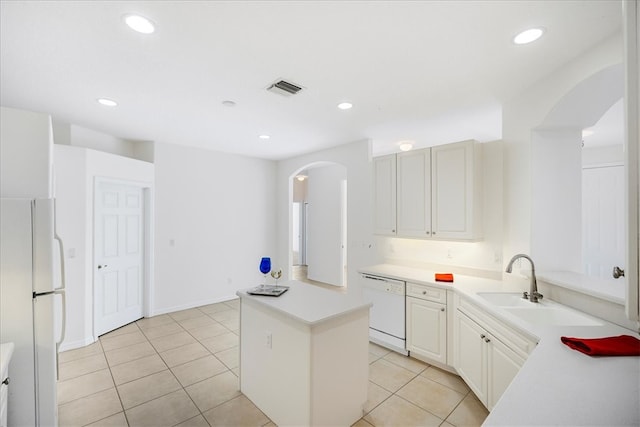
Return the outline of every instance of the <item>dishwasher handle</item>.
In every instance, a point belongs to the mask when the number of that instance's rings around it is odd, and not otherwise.
[[[379,281],[385,283],[395,283],[404,285],[405,281],[398,280],[385,278],[366,274],[362,274],[361,276],[363,279]]]
[[[362,277],[366,279],[375,280],[384,282],[388,282],[387,281],[386,279],[374,276],[370,276],[370,275],[363,274]]]

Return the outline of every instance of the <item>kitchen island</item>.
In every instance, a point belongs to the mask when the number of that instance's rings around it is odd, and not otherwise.
[[[256,296],[247,294],[246,290],[237,292],[240,299],[240,390],[277,425],[351,425],[361,418],[363,406],[367,400],[368,378],[368,344],[370,303],[357,296],[345,294],[296,281],[290,281],[282,284],[291,288],[280,297]]]

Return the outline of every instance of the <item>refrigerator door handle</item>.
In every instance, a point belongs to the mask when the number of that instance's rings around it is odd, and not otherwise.
[[[61,285],[59,289],[63,289],[63,291],[66,287],[65,263],[64,256],[64,247],[62,239],[56,234],[54,232],[54,239],[58,242],[60,257],[60,265],[61,281]]]
[[[54,239],[58,242],[60,258],[60,273],[61,279],[60,288],[54,290],[54,293],[60,295],[62,299],[61,328],[60,337],[58,341],[56,341],[56,377],[59,381],[59,366],[58,357],[60,345],[64,341],[66,330],[66,278],[65,271],[64,248],[62,239],[54,232]]]
[[[53,293],[61,296],[61,306],[62,310],[61,317],[61,330],[60,337],[59,341],[56,341],[56,350],[55,354],[56,362],[56,380],[59,380],[59,348],[65,337],[66,323],[66,294],[65,289],[61,288],[62,289],[56,289]]]
[[[65,337],[66,327],[66,293],[65,295],[66,285],[65,263],[64,256],[64,247],[62,239],[56,234],[54,234],[54,238],[58,243],[59,247],[60,259],[60,264],[61,284],[60,288],[56,289],[55,293],[62,296],[62,309],[61,330],[61,334],[60,339],[57,343],[58,348]]]

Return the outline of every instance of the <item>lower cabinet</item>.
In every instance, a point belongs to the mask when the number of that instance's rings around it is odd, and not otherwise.
[[[487,386],[487,405],[490,410],[494,407],[502,395],[523,365],[526,359],[517,354],[499,340],[492,337],[488,336],[487,349],[487,371],[488,375]]]
[[[535,341],[514,331],[498,321],[483,313],[476,307],[459,299],[462,303],[458,304],[454,317],[454,367],[487,409],[492,410],[504,392],[523,365],[529,353],[536,345]]]
[[[411,355],[420,359],[425,358],[429,360],[445,364],[447,363],[447,327],[446,304],[446,290],[444,289],[411,283],[407,283],[406,312],[406,327],[407,337],[406,346]]]

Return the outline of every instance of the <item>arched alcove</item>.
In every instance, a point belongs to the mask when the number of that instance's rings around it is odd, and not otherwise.
[[[582,243],[583,239],[582,220],[583,213],[582,202],[582,173],[583,129],[592,127],[615,104],[622,98],[624,91],[624,77],[622,64],[617,64],[605,68],[585,79],[563,96],[549,112],[539,126],[532,130],[531,140],[532,188],[531,252],[540,271],[567,271],[583,275]],[[624,296],[624,283],[619,281],[619,295]],[[621,200],[621,209],[625,203]]]

